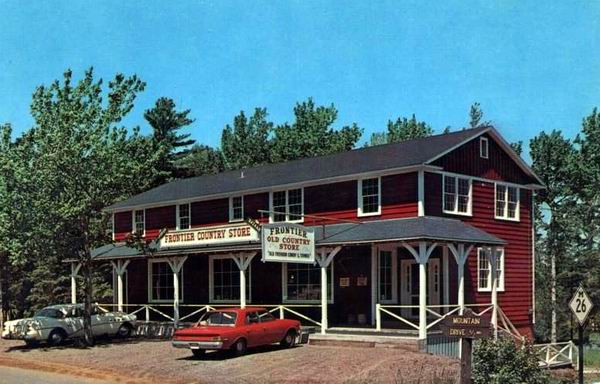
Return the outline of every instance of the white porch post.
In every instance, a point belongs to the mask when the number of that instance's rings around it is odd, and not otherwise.
[[[246,283],[246,271],[250,264],[253,258],[256,256],[257,252],[252,252],[250,253],[245,253],[233,254],[232,257],[239,269],[240,289],[240,307],[245,309],[247,300]]]
[[[124,294],[124,290],[123,277],[126,271],[127,266],[130,262],[130,260],[123,261],[121,260],[116,261],[118,262],[110,261],[117,276],[117,302],[118,308],[117,306],[119,312],[123,312]]]
[[[491,290],[492,314],[491,321],[494,327],[494,337],[497,338],[498,332],[498,308],[497,289],[498,285],[497,270],[497,247],[492,246],[490,250],[490,254],[491,284],[492,282]]]
[[[81,267],[81,264],[72,262],[71,265],[71,303],[76,305],[77,301],[77,283],[76,279],[78,275],[79,271]]]
[[[418,251],[413,247],[405,242],[403,245],[413,256],[419,265],[419,340],[426,343],[427,335],[427,262],[433,251],[437,247],[437,243],[433,243],[428,247],[427,242],[421,241],[419,244]]]
[[[174,312],[173,317],[175,325],[179,322],[179,301],[180,303],[179,290],[180,283],[179,280],[179,274],[181,271],[184,263],[187,259],[187,256],[179,258],[172,258],[168,260],[170,266],[173,273],[173,287],[174,291],[173,298],[174,296],[173,303]]]
[[[458,274],[458,296],[457,301],[459,308],[459,314],[463,315],[465,306],[465,288],[464,269],[468,256],[474,247],[471,244],[465,251],[465,245],[461,243],[457,247],[453,244],[448,244],[448,247],[452,253],[455,259],[457,264]]]
[[[328,278],[327,269],[331,263],[335,255],[341,250],[341,245],[333,249],[320,249],[316,256],[316,260],[320,267],[321,271],[321,334],[325,334],[328,327],[328,297],[327,293],[328,283]]]

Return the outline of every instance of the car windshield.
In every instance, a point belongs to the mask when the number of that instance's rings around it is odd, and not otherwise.
[[[237,315],[235,312],[207,312],[200,320],[200,325],[223,326],[234,326],[236,321]]]
[[[62,319],[64,316],[63,312],[59,310],[52,308],[44,308],[36,313],[34,317],[46,317],[51,318]]]

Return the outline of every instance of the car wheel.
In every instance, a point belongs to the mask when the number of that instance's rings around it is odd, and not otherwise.
[[[204,356],[206,351],[203,349],[191,349],[192,352],[194,357],[199,358]]]
[[[295,344],[296,336],[296,332],[292,330],[289,330],[286,334],[284,338],[281,340],[280,345],[287,348],[293,347]]]
[[[117,334],[118,337],[121,338],[128,338],[132,335],[133,329],[132,331],[132,326],[128,324],[122,324],[119,328]]]
[[[247,345],[245,339],[239,339],[233,346],[233,351],[236,356],[241,356],[245,354],[247,349]]]
[[[65,332],[63,330],[59,329],[54,329],[50,334],[48,338],[48,343],[53,346],[57,346],[62,344],[66,338]]]

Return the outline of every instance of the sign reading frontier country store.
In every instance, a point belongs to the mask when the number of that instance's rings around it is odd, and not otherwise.
[[[160,248],[181,247],[185,247],[239,243],[258,241],[260,240],[259,232],[252,226],[246,223],[240,223],[231,225],[207,227],[198,228],[189,230],[169,231],[160,239]]]

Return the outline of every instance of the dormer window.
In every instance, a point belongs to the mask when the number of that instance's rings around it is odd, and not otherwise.
[[[487,138],[483,137],[481,137],[480,140],[480,157],[483,158],[488,159],[489,157],[489,143]]]

